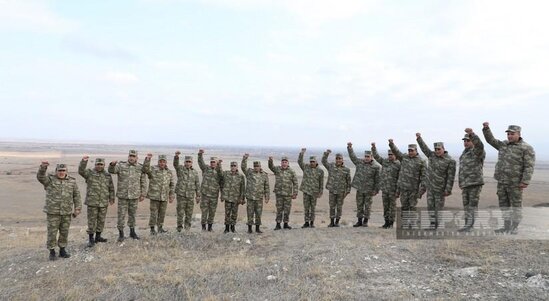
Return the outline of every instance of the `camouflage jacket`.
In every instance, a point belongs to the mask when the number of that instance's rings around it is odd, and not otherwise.
[[[67,175],[64,179],[60,179],[54,174],[46,175],[47,167],[40,167],[37,173],[37,180],[43,185],[46,192],[46,197],[45,206],[43,211],[48,214],[63,215],[70,215],[73,211],[73,209],[81,209],[82,206],[80,193],[76,181],[76,179]]]
[[[151,168],[150,159],[146,158],[143,165],[143,172],[148,176],[149,180],[149,187],[147,195],[147,198],[158,201],[168,201],[169,198],[175,196],[175,186],[172,171],[167,168],[161,169],[158,165]]]
[[[243,159],[241,163],[241,168],[243,172],[246,176],[246,195],[245,195],[247,199],[256,200],[269,199],[270,189],[269,181],[267,173],[262,170],[259,172],[255,172],[255,170],[251,168],[247,168],[247,160]]]
[[[352,147],[347,147],[348,153],[351,160],[356,167],[355,175],[354,175],[351,186],[355,188],[358,192],[363,193],[373,193],[377,194],[380,189],[380,174],[381,168],[380,164],[373,160],[369,163],[362,160],[357,157]]]
[[[489,128],[485,128],[483,131],[486,141],[498,151],[498,159],[495,170],[494,178],[500,183],[508,185],[519,185],[520,183],[529,184],[534,171],[535,159],[535,154],[534,149],[521,138],[518,142],[512,143],[506,140],[502,141],[496,139]]]
[[[146,175],[142,171],[143,166],[139,163],[131,164],[128,162],[122,161],[113,166],[109,164],[108,171],[109,173],[118,175],[117,184],[117,192],[116,197],[124,199],[137,199],[141,196],[145,196],[147,188],[147,182]]]
[[[219,193],[222,183],[222,176],[221,167],[219,163],[216,169],[211,168],[210,166],[205,164],[203,157],[203,154],[198,153],[198,160],[199,166],[202,171],[202,175],[201,196],[214,197],[216,198],[219,197]]]
[[[371,151],[372,151],[372,155],[376,161],[382,165],[381,174],[381,179],[380,186],[382,191],[388,193],[396,193],[397,189],[397,185],[399,174],[401,168],[401,164],[399,160],[390,161],[389,159],[385,159],[380,156],[375,146],[372,146]]]
[[[274,191],[276,195],[284,196],[288,196],[297,195],[298,191],[298,182],[297,177],[294,170],[289,167],[287,169],[283,169],[279,166],[274,166],[272,159],[268,161],[269,168],[275,175],[275,184]]]
[[[177,176],[176,193],[177,195],[189,198],[193,198],[200,195],[200,185],[198,172],[192,168],[187,168],[183,165],[179,165],[179,156],[174,156],[173,166],[174,166]]]
[[[327,159],[329,154],[325,152],[322,158],[322,163],[328,171],[328,178],[326,186],[330,193],[337,194],[346,194],[350,193],[351,189],[351,175],[350,169],[344,166],[338,166],[334,163],[328,163]]]
[[[486,155],[483,144],[478,135],[474,134],[469,136],[474,147],[464,149],[459,159],[459,170],[458,183],[460,188],[466,188],[466,187],[482,185],[484,184],[483,175],[483,166]]]
[[[300,188],[301,191],[309,195],[316,197],[318,197],[321,192],[322,194],[324,183],[324,171],[317,165],[316,167],[312,167],[311,164],[304,164],[303,159],[305,153],[300,153],[298,159],[298,164],[303,172],[303,176]]]
[[[451,194],[454,182],[456,171],[456,161],[445,151],[443,156],[439,157],[429,148],[420,136],[417,141],[422,151],[428,158],[428,163],[426,181],[426,188],[432,192]]]
[[[85,202],[86,205],[94,207],[108,207],[108,200],[115,200],[115,191],[112,176],[105,170],[98,172],[94,169],[86,169],[88,161],[81,160],[79,166],[78,173],[85,179],[87,186]]]
[[[420,193],[425,191],[425,161],[418,155],[412,158],[407,154],[405,155],[399,151],[398,147],[394,143],[390,143],[389,146],[398,161],[399,160],[401,162],[401,166],[398,178],[397,185],[397,193],[404,191]]]
[[[222,174],[223,177],[221,195],[221,199],[227,202],[233,203],[242,201],[245,197],[246,186],[245,183],[245,177],[237,171],[237,172],[233,173],[230,171],[224,171]]]

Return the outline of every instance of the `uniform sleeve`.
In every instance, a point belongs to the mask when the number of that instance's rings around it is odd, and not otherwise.
[[[79,165],[78,172],[83,178],[87,180],[89,176],[89,173],[87,169],[86,169],[88,161],[81,160]]]
[[[112,174],[117,174],[121,171],[120,170],[119,164],[111,165],[110,163],[108,167],[108,172]]]
[[[485,158],[486,154],[484,149],[484,145],[480,139],[479,136],[474,133],[470,136],[470,137],[474,147],[473,149],[475,154],[479,160],[479,161],[483,162]]]
[[[264,179],[265,177],[264,186],[264,197],[267,199],[269,199],[270,193],[270,185],[268,175],[265,173],[263,173]]]
[[[194,177],[195,187],[196,190],[195,191],[196,195],[200,197],[201,193],[200,195],[200,182],[199,178],[198,173],[194,173]]]
[[[330,153],[324,152],[322,159],[322,161],[321,159],[323,165],[328,171],[328,173],[330,169],[329,164],[327,159],[329,155],[329,154]]]
[[[298,188],[299,190],[298,184],[297,175],[296,177],[295,171],[292,170],[292,174],[293,194],[298,194]]]
[[[379,193],[380,189],[381,173],[381,166],[378,166],[377,170],[376,168],[376,172],[374,178],[374,191],[376,194]]]
[[[75,211],[77,209],[81,210],[82,206],[81,197],[80,193],[76,180],[74,180],[73,191],[73,203]]]
[[[373,157],[378,163],[383,164],[383,159],[379,154],[377,151],[377,147],[376,146],[372,146],[371,149],[372,155]]]
[[[391,150],[395,156],[399,161],[402,161],[403,157],[403,155],[395,144],[391,142],[390,144],[389,142],[389,146]]]
[[[268,161],[268,166],[271,171],[276,174],[277,174],[277,171],[273,163],[273,161],[274,160],[270,159]]]
[[[305,166],[303,161],[304,155],[303,151],[302,153],[301,151],[298,156],[298,164],[301,169],[302,170],[304,171],[305,170]]]
[[[115,190],[113,180],[111,175],[109,174],[108,173],[108,178],[109,178],[108,182],[109,196],[109,200],[114,200],[115,198]]]
[[[350,158],[353,163],[353,164],[358,165],[360,164],[360,160],[357,157],[353,149],[353,148],[348,146],[347,149],[348,153]]]
[[[141,194],[142,196],[146,196],[148,191],[147,183],[148,185],[147,175],[144,173],[142,173],[140,177]]]
[[[318,167],[317,168],[319,169],[318,184],[319,193],[322,193],[324,185],[324,171]]]
[[[524,160],[524,164],[523,168],[522,177],[521,183],[528,184],[529,184],[532,177],[534,171],[535,161],[535,154],[534,149],[530,146],[528,146],[524,152],[523,156]]]
[[[173,165],[176,170],[178,169],[179,165],[179,156],[177,155],[175,155],[173,161]]]
[[[151,179],[153,175],[152,176],[152,171],[150,162],[151,162],[150,158],[146,157],[148,158],[145,158],[142,169],[142,172],[145,174]]]
[[[248,173],[247,172],[247,158],[243,157],[242,161],[241,162],[241,169],[244,174]]]
[[[246,183],[244,175],[240,175],[241,180],[240,183],[240,195],[239,199],[242,200],[244,200],[245,199]]]
[[[416,139],[416,140],[422,151],[425,155],[425,156],[429,158],[430,157],[434,154],[433,152],[427,145],[421,136]]]
[[[454,160],[452,160],[447,172],[448,172],[447,177],[447,181],[445,189],[445,191],[449,196],[451,193],[453,188],[456,171],[456,161]]]
[[[495,138],[489,127],[485,128],[483,128],[483,134],[488,144],[489,144],[497,150],[499,150],[505,143]]]
[[[427,187],[425,169],[425,161],[423,160],[421,160],[420,168],[419,173],[419,181],[418,188],[420,192],[425,192]]]
[[[347,194],[351,192],[351,176],[350,169],[347,174],[346,172],[346,192]]]
[[[199,166],[203,173],[208,167],[205,163],[203,157],[203,153],[198,153],[198,162]]]
[[[170,197],[174,197],[175,195],[175,183],[173,173],[170,173],[170,178],[169,189],[169,193]]]
[[[51,179],[46,175],[47,167],[44,167],[40,166],[38,171],[37,174],[37,178],[40,183],[45,187],[49,186],[51,183]]]

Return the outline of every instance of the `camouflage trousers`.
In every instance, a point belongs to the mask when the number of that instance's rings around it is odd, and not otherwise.
[[[440,216],[439,211],[441,211],[444,207],[445,201],[445,197],[443,193],[444,192],[433,192],[432,190],[428,190],[427,193],[427,210],[428,208],[431,223],[434,223],[439,221],[440,220]]]
[[[359,218],[363,218],[370,219],[372,200],[372,194],[369,192],[361,192],[357,191],[356,195],[357,213],[357,217]]]
[[[402,222],[403,227],[412,227],[416,225],[417,221],[417,214],[418,192],[416,191],[401,191],[399,197],[400,197]]]
[[[247,199],[247,216],[248,220],[247,225],[261,225],[261,219],[263,206],[263,202],[264,201],[260,200]]]
[[[218,202],[218,197],[216,196],[214,197],[210,196],[202,195],[202,199],[200,203],[201,212],[202,212],[201,220],[201,224],[213,224],[216,211]]]
[[[465,217],[466,222],[467,220],[467,225],[472,225],[474,222],[475,216],[478,209],[480,194],[482,189],[482,185],[477,185],[473,186],[466,187],[462,189],[462,197],[464,209]]]
[[[225,225],[236,225],[237,218],[238,214],[238,207],[239,203],[237,202],[231,202],[225,201]]]
[[[284,223],[288,223],[291,210],[292,201],[292,197],[290,196],[276,195],[276,222],[281,224],[282,220]]]
[[[309,194],[305,193],[303,193],[303,197],[304,215],[304,221],[307,222],[311,222],[315,220],[315,211],[317,200],[318,199]]]
[[[118,219],[117,226],[118,230],[122,231],[124,229],[126,214],[128,214],[128,221],[127,223],[130,228],[135,228],[135,220],[138,203],[138,199],[124,199],[118,198]]]
[[[186,197],[179,195],[177,197],[177,207],[176,205],[177,213],[177,227],[180,228],[184,225],[185,229],[189,229],[191,227],[191,223],[194,206],[193,198]]]
[[[395,221],[396,199],[396,195],[394,191],[387,192],[383,191],[382,191],[382,198],[384,214],[384,219],[390,222],[394,222]]]
[[[522,219],[522,190],[517,186],[498,183],[497,188],[497,193],[499,202],[499,206],[503,216],[504,220],[509,221],[513,223],[520,223]]]
[[[167,205],[168,201],[164,201],[152,200],[151,198],[150,203],[150,214],[149,225],[150,227],[157,226],[163,226],[164,221],[166,213]]]
[[[341,217],[342,207],[344,202],[345,194],[346,193],[340,193],[336,194],[331,192],[330,191],[329,196],[330,217],[331,218],[339,218]]]
[[[57,245],[61,248],[67,247],[68,241],[68,237],[71,220],[71,215],[65,215],[47,214],[47,249],[54,249]],[[59,232],[59,238],[56,237]]]
[[[94,234],[98,232],[103,232],[108,207],[102,207],[88,206],[87,209],[87,216],[88,226],[87,233],[90,234]]]

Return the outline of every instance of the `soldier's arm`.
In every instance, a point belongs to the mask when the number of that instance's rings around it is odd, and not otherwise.
[[[381,174],[381,167],[377,169],[376,168],[376,172],[374,178],[374,190],[375,194],[378,194],[380,190]]]
[[[203,153],[199,152],[198,155],[198,162],[199,166],[202,171],[203,172],[209,167],[205,164],[203,156]]]
[[[76,211],[80,211],[82,207],[81,197],[79,189],[77,184],[75,180],[75,182],[73,186],[73,200],[74,210]]]
[[[173,161],[173,165],[176,170],[178,169],[179,165],[179,155],[175,155]]]
[[[419,194],[422,194],[426,192],[426,182],[425,165],[425,161],[421,160],[419,175],[419,182],[418,184]]]
[[[175,183],[174,179],[173,174],[170,174],[169,192],[169,196],[170,198],[174,198],[175,196]]]
[[[348,146],[347,149],[349,156],[352,162],[356,165],[360,164],[360,160],[357,157],[352,146]]]
[[[292,169],[292,180],[293,188],[292,186],[293,195],[297,195],[299,187],[298,186],[298,182],[297,177],[294,171]]]
[[[266,173],[263,174],[264,178],[264,197],[267,201],[270,197],[270,186],[268,176]]]
[[[112,162],[111,162],[108,167],[108,172],[112,174],[118,174],[120,172],[120,168],[116,161]]]
[[[241,169],[244,174],[248,173],[247,172],[247,157],[245,156],[243,156],[241,163]]]
[[[113,177],[109,174],[108,173],[109,181],[108,187],[109,191],[109,201],[114,201],[115,197],[115,191],[114,184],[112,178]]]
[[[351,191],[351,181],[352,183],[351,179],[350,170],[347,174],[346,172],[346,194],[349,194]]]
[[[529,185],[531,179],[534,171],[535,161],[535,154],[534,149],[530,146],[528,146],[524,151],[523,155],[524,161],[524,167],[523,165],[521,184]]]
[[[452,160],[447,172],[447,180],[445,190],[446,195],[451,195],[451,194],[453,188],[456,171],[456,161],[454,160]]]
[[[143,166],[142,168],[142,172],[148,176],[150,180],[151,177],[152,179],[152,173],[151,164],[151,159],[148,157],[147,156],[144,160]]]
[[[83,178],[87,180],[89,176],[89,174],[87,170],[86,169],[88,161],[86,160],[81,160],[79,165],[78,172]]]
[[[482,161],[484,160],[485,156],[484,144],[481,141],[479,136],[472,132],[472,133],[469,134],[470,139],[474,146],[474,152],[478,158]]]
[[[142,173],[140,177],[140,183],[141,197],[143,197],[147,195],[148,187],[147,187],[148,182],[147,177],[145,173]]]
[[[322,195],[324,184],[324,171],[319,168],[319,169],[318,184],[319,195]]]
[[[398,160],[401,161],[403,158],[403,154],[393,142],[390,142],[389,145],[390,148],[393,153]]]
[[[48,166],[45,166],[41,165],[37,173],[37,180],[45,187],[49,186],[51,183],[51,179],[46,175],[47,167]]]
[[[327,159],[329,155],[329,153],[328,152],[324,152],[323,155],[322,160],[321,160],[324,167],[329,171],[330,169],[330,167]]]
[[[274,167],[273,159],[271,158],[269,158],[268,162],[268,166],[271,171],[276,174],[277,174],[277,170],[275,166]]]
[[[433,152],[427,145],[421,136],[418,136],[416,140],[422,151],[427,157],[431,157],[434,153]]]
[[[383,163],[383,158],[381,157],[377,151],[377,146],[376,148],[375,144],[372,144],[371,149],[372,155],[375,160],[381,164]]]
[[[495,138],[491,130],[488,126],[484,126],[486,127],[483,127],[483,134],[488,144],[489,144],[497,150],[499,150],[505,143]]]
[[[239,198],[240,200],[244,200],[245,199],[246,183],[244,175],[240,175],[241,180],[240,183],[240,194]]]
[[[298,156],[298,164],[300,168],[304,171],[305,169],[305,165],[303,161],[304,156],[304,152],[302,151],[301,151]]]
[[[194,181],[195,183],[195,190],[196,196],[200,198],[201,194],[200,193],[200,182],[199,178],[198,173],[195,173]]]

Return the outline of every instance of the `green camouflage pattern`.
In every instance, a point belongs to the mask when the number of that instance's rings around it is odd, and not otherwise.
[[[75,178],[68,176],[60,180],[56,175],[52,174],[46,175],[47,167],[40,166],[37,175],[37,180],[43,185],[46,192],[46,196],[45,205],[43,211],[48,214],[57,215],[68,215],[72,214],[73,210],[80,209],[82,208],[81,195]]]
[[[158,226],[163,226],[167,208],[167,203],[169,202],[151,199],[150,202],[150,212],[149,227]]]
[[[350,158],[353,163],[356,167],[355,173],[352,181],[351,186],[361,193],[377,194],[380,189],[380,177],[381,165],[374,160],[370,161],[369,163],[364,160],[357,157],[352,147],[348,146],[347,149]]]
[[[384,219],[390,222],[394,222],[395,221],[396,211],[396,196],[394,192],[387,192],[382,190],[382,194],[383,210]]]
[[[236,223],[238,216],[238,209],[239,203],[237,202],[225,202],[225,225],[236,225]]]
[[[276,194],[276,222],[278,223],[285,222],[283,223],[288,223],[289,222],[289,218],[291,211],[292,201],[292,197],[290,196]]]
[[[103,232],[108,207],[104,207],[88,206],[87,209],[87,217],[88,225],[87,234],[94,234],[98,232]]]
[[[84,178],[87,185],[85,201],[85,205],[96,207],[107,207],[109,200],[115,200],[115,191],[112,176],[105,170],[99,172],[94,169],[86,169],[88,161],[82,160],[79,165],[78,173]]]
[[[382,165],[380,176],[380,189],[384,192],[395,194],[397,190],[398,179],[401,167],[401,162],[396,159],[392,161],[388,159],[382,158],[379,154],[376,147],[372,145],[371,149],[373,158],[380,164]]]
[[[288,196],[297,195],[298,191],[298,182],[297,177],[294,170],[289,167],[285,169],[279,166],[274,166],[272,159],[269,159],[268,164],[269,168],[275,175],[275,180],[274,193],[278,196]]]
[[[241,164],[241,169],[246,177],[246,193],[245,195],[246,199],[258,200],[269,199],[270,189],[268,174],[261,169],[258,173],[252,168],[247,168],[247,159],[243,157]]]
[[[202,197],[200,204],[201,214],[202,212],[201,220],[201,224],[213,224],[215,216],[218,203],[218,196],[213,197],[205,194],[203,192]]]
[[[456,171],[456,161],[445,151],[443,156],[438,156],[427,146],[422,137],[418,137],[417,141],[422,151],[428,159],[428,164],[426,178],[426,183],[427,191],[430,191],[435,194],[442,194],[451,195],[454,183]]]
[[[314,196],[304,192],[303,197],[304,217],[304,221],[307,222],[311,222],[315,220],[315,212],[317,201],[317,197],[314,197]]]
[[[498,182],[497,189],[497,193],[499,204],[500,209],[502,212],[503,219],[506,221],[512,221],[510,222],[520,223],[522,219],[522,195],[523,191],[517,186],[513,185],[509,185]]]
[[[482,185],[477,185],[475,186],[467,186],[462,189],[462,198],[464,209],[466,221],[468,221],[470,225],[475,218],[478,207]]]
[[[247,225],[261,225],[261,218],[262,214],[263,204],[262,200],[255,200],[247,198]]]
[[[68,243],[68,239],[69,231],[71,220],[71,216],[69,213],[68,215],[64,214],[63,215],[57,214],[51,214],[47,213],[47,240],[46,245],[48,249],[53,249],[57,246],[61,248],[67,247]]]
[[[323,166],[327,169],[328,173],[328,179],[326,184],[326,188],[330,193],[335,194],[346,194],[350,193],[351,189],[351,174],[350,169],[344,166],[337,166],[336,163],[329,163],[328,160],[329,152],[324,152],[322,159]]]
[[[222,184],[221,181],[222,181],[221,164],[217,164],[217,168],[214,169],[210,166],[205,164],[203,154],[199,152],[198,156],[198,160],[199,166],[202,171],[202,175],[201,194],[202,197],[206,196],[210,198],[215,198],[217,203],[217,199],[219,196],[220,189]],[[201,206],[202,209],[202,203]]]
[[[135,221],[136,213],[138,205],[138,199],[126,199],[120,198],[118,199],[117,222],[117,226],[118,230],[123,230],[126,218],[126,214],[128,214],[128,219],[127,223],[130,228],[135,228]]]
[[[407,193],[416,195],[422,191],[424,192],[425,188],[424,184],[425,180],[425,161],[418,155],[412,158],[407,154],[402,154],[394,143],[389,143],[389,147],[397,159],[401,162],[401,166],[397,183],[397,193],[409,192]]]
[[[188,198],[195,198],[196,196],[200,196],[200,185],[198,171],[194,170],[192,166],[188,168],[183,165],[180,165],[179,160],[179,156],[174,156],[173,165],[175,169],[177,177],[177,182],[175,190],[177,196],[182,196]]]
[[[223,201],[232,203],[235,202],[243,202],[245,198],[246,186],[245,179],[244,175],[240,174],[238,171],[234,172],[228,171],[224,171],[222,174],[222,183],[221,198]]]
[[[188,197],[180,195],[177,195],[177,204],[176,208],[177,214],[177,227],[180,228],[184,226],[186,229],[190,229],[191,225],[193,211],[194,209],[194,197]]]
[[[357,191],[356,195],[357,213],[357,217],[360,218],[364,218],[369,219],[370,217],[372,201],[372,197],[371,193],[369,193]]]
[[[148,176],[149,180],[149,186],[146,198],[153,200],[166,202],[170,198],[175,198],[175,185],[172,171],[167,168],[161,169],[158,165],[151,167],[149,158],[146,158],[144,162],[142,171]]]
[[[461,189],[468,187],[482,185],[484,184],[483,175],[483,167],[486,154],[483,144],[478,135],[472,133],[469,138],[473,144],[473,147],[464,149],[459,159],[459,163],[458,184]]]
[[[306,194],[317,197],[322,193],[324,184],[324,172],[317,163],[316,167],[314,167],[310,164],[304,164],[304,153],[300,152],[298,158],[298,164],[303,172],[303,176],[300,188],[300,192],[301,191]]]
[[[117,185],[117,198],[122,199],[137,199],[142,196],[145,196],[147,188],[147,184],[146,175],[142,171],[143,166],[139,163],[132,164],[128,162],[122,161],[114,165],[109,164],[108,171],[111,174],[118,174]]]
[[[330,218],[341,218],[343,203],[344,205],[344,200],[346,196],[346,193],[334,193],[330,192],[329,195],[329,204]]]

